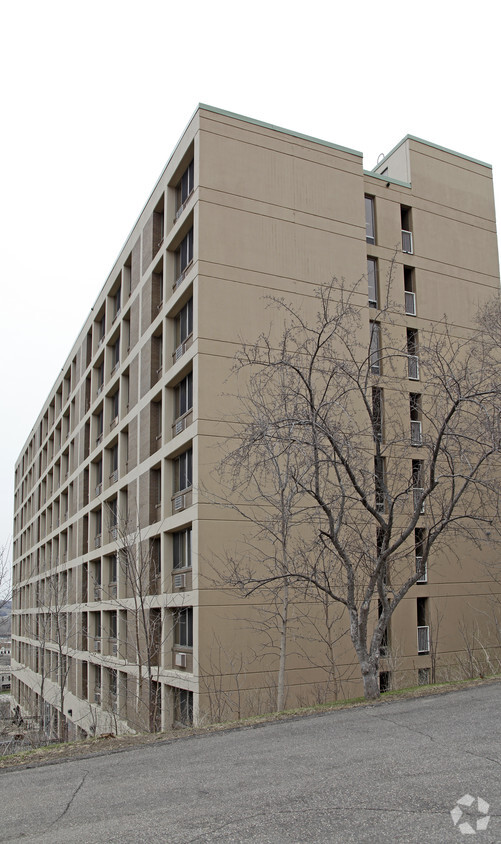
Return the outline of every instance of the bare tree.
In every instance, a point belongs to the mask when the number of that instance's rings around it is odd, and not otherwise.
[[[47,718],[46,703],[48,699],[52,700],[58,713],[57,737],[62,741],[67,740],[67,724],[64,714],[64,704],[70,666],[71,645],[76,629],[73,613],[68,613],[67,572],[52,574],[37,583],[36,613],[31,616],[31,628],[28,632],[36,644],[36,673],[40,675],[39,702],[38,716],[42,732],[48,734],[52,727]],[[53,683],[57,689],[56,697],[48,691],[53,688]]]
[[[235,511],[248,525],[244,540],[246,565],[244,571],[239,553],[228,553],[217,571],[218,580],[245,593],[253,562],[259,561],[259,565],[268,572],[269,578],[262,586],[264,600],[248,624],[260,634],[259,653],[254,656],[260,660],[278,654],[275,707],[278,712],[284,708],[286,692],[285,683],[293,597],[288,573],[294,567],[293,556],[302,551],[293,539],[295,530],[307,516],[297,478],[302,468],[296,463],[294,450],[287,447],[287,432],[283,432],[284,442],[258,435],[268,423],[258,395],[253,395],[251,382],[245,404],[245,420],[239,445],[226,456],[219,468],[219,489],[224,490],[224,498],[218,497],[219,502]],[[289,434],[293,436],[292,427]]]
[[[287,542],[303,551],[287,555],[283,571],[257,565],[251,570],[235,561],[235,577],[248,595],[278,583],[305,584],[345,609],[351,640],[358,659],[367,699],[379,696],[378,675],[381,647],[390,619],[405,595],[435,560],[439,547],[453,554],[459,538],[479,545],[486,541],[485,526],[494,524],[498,513],[500,454],[500,387],[494,364],[499,365],[499,348],[485,332],[454,335],[445,318],[426,332],[399,328],[394,318],[396,310],[388,295],[384,308],[369,322],[360,306],[360,282],[349,289],[335,281],[317,291],[316,315],[310,319],[311,302],[305,301],[303,309],[275,299],[275,323],[285,326],[279,339],[267,334],[242,349],[236,365],[237,373],[247,372],[249,390],[242,398],[244,410],[252,405],[247,424],[237,426],[235,458],[248,440],[277,455],[279,461],[288,463],[310,525],[295,525]]]
[[[137,667],[137,695],[133,694],[129,683],[127,690],[128,700],[135,700],[137,725],[141,728],[154,732],[160,729],[160,716],[159,677],[164,646],[171,643],[182,606],[166,612],[155,600],[160,584],[160,547],[153,547],[151,539],[141,528],[139,518],[135,521],[127,514],[119,514],[119,518],[113,524],[116,540],[117,556],[120,579],[124,586],[123,592],[111,596],[115,607],[123,609],[126,615],[126,641],[121,643],[122,652],[118,651],[118,656],[126,657],[128,662],[133,662]]]

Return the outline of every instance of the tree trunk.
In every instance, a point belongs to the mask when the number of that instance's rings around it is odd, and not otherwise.
[[[288,605],[289,597],[289,591],[288,580],[284,578],[282,608],[282,618],[280,636],[280,643],[279,666],[277,688],[277,700],[276,707],[277,711],[283,711],[285,704],[285,674],[287,650]]]
[[[364,695],[367,700],[375,700],[379,698],[380,694],[378,678],[378,670],[376,665],[368,661],[363,663],[361,667],[364,687]]]

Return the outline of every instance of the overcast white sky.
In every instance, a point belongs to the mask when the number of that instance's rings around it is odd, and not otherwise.
[[[271,0],[242,4],[221,0],[185,3],[163,0],[89,0],[85,3],[54,0],[3,1],[0,20],[1,131],[0,138],[1,325],[0,504],[0,544],[11,536],[14,463],[90,309],[127,236],[199,101],[363,151],[365,169],[370,170],[407,132],[493,164],[498,206],[501,188],[499,25],[495,0],[479,0],[473,5],[442,0],[413,2],[352,3],[318,0],[303,4]]]

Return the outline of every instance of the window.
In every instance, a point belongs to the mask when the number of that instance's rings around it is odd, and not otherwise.
[[[381,671],[379,674],[379,683],[380,693],[385,693],[391,689],[391,672],[387,671]]]
[[[404,285],[405,307],[405,314],[415,316],[416,312],[415,278],[415,272],[413,268],[409,267],[404,267]]]
[[[95,494],[98,495],[100,494],[102,490],[103,470],[103,466],[102,459],[100,459],[95,463],[96,471],[96,485]]]
[[[100,543],[102,528],[102,519],[101,508],[95,512],[95,531],[96,547],[99,547]],[[97,541],[99,538],[99,544]]]
[[[429,653],[430,647],[429,624],[428,617],[429,613],[428,606],[428,598],[424,597],[417,598],[417,637],[418,641],[417,646],[418,653]]]
[[[114,318],[116,318],[120,312],[121,306],[121,287],[119,287],[116,292],[113,299],[114,314]]]
[[[419,512],[422,514],[425,510],[425,505],[422,499],[424,488],[424,480],[423,476],[424,470],[424,465],[423,460],[412,459],[412,477],[413,499],[413,505],[414,509],[419,508]]]
[[[371,244],[375,244],[375,225],[374,202],[374,197],[369,196],[365,196],[365,208],[366,230],[366,241]]]
[[[104,339],[106,331],[105,322],[105,312],[101,317],[98,321],[98,323],[99,343],[101,343]]]
[[[116,497],[109,502],[109,526],[111,537],[112,539],[116,538],[117,527],[118,521],[118,503]]]
[[[374,469],[375,491],[375,505],[378,512],[385,512],[385,459],[379,456],[374,456]]]
[[[369,355],[370,369],[372,374],[381,374],[381,328],[379,323],[372,321],[370,323],[370,342]]]
[[[377,308],[378,306],[378,274],[377,259],[373,258],[367,258],[367,265],[368,287],[369,306]]]
[[[193,692],[184,689],[176,688],[174,691],[174,718],[176,722],[185,725],[191,725],[193,722]]]
[[[189,449],[178,457],[175,461],[174,466],[174,489],[176,493],[192,486],[192,449]]]
[[[160,537],[155,537],[150,540],[150,592],[156,592],[160,581],[161,573],[161,542]]]
[[[119,414],[119,390],[117,390],[111,398],[111,410],[112,426],[118,418]]]
[[[110,452],[110,480],[113,484],[117,480],[118,476],[118,444],[116,444],[111,447]]]
[[[96,415],[96,445],[101,441],[103,434],[104,415],[102,408]]]
[[[383,390],[378,387],[372,387],[372,421],[373,437],[375,442],[383,442]]]
[[[118,565],[117,562],[117,555],[113,554],[110,558],[109,569],[109,584],[116,584],[117,582]]]
[[[430,682],[430,668],[418,668],[418,685],[428,685]]]
[[[115,371],[119,364],[120,360],[120,338],[119,336],[112,346],[111,353],[112,351],[112,371]]]
[[[97,366],[97,392],[98,394],[102,391],[104,383],[104,360]]]
[[[421,394],[413,393],[409,393],[410,413],[411,439],[411,445],[418,447],[422,445],[422,434],[421,411]]]
[[[179,215],[192,192],[194,187],[194,161],[192,160],[186,169],[182,176],[177,189],[177,210],[178,208],[177,216]]]
[[[419,380],[419,369],[418,346],[418,333],[417,329],[407,328],[407,336],[406,341],[408,360],[408,377],[412,380]]]
[[[412,221],[411,208],[405,206],[401,206],[401,218],[402,240],[402,252],[412,254],[413,250]]]
[[[193,332],[193,299],[190,299],[182,309],[177,317],[177,346],[181,345]]]
[[[187,268],[193,259],[193,228],[191,228],[180,244],[177,254],[177,284],[181,281],[184,274]]]
[[[184,647],[193,647],[193,608],[191,607],[178,610],[175,613],[174,644],[177,646]]]
[[[193,374],[191,371],[179,384],[176,388],[176,410],[175,408],[176,418],[179,418],[192,409],[193,403]]]
[[[422,563],[425,545],[425,529],[421,527],[417,527],[414,532],[415,550],[415,560],[416,572],[420,572],[422,568]],[[420,578],[415,582],[420,583],[427,583],[427,567],[425,563]]]
[[[175,569],[191,567],[192,563],[191,548],[191,541],[192,529],[190,528],[174,533],[172,538],[173,540],[173,568]]]

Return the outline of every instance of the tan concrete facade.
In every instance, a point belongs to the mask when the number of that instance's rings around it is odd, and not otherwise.
[[[239,520],[204,497],[236,408],[227,380],[242,339],[252,341],[269,326],[268,295],[314,304],[315,288],[334,277],[355,280],[367,275],[367,257],[377,259],[380,284],[394,262],[393,293],[399,314],[390,330],[403,335],[408,327],[424,331],[446,313],[459,334],[470,331],[476,311],[500,286],[491,168],[486,164],[407,136],[373,173],[364,171],[361,153],[200,105],[175,150],[115,264],[41,412],[16,466],[15,491],[13,638],[13,692],[24,710],[41,711],[41,695],[54,722],[61,707],[61,671],[66,678],[62,707],[70,735],[130,729],[168,727],[174,722],[215,720],[273,708],[276,650],[263,646],[262,633],[251,623],[260,598],[248,603],[217,588],[214,563],[243,532]],[[487,618],[493,587],[476,552],[466,549],[431,569],[427,582],[413,586],[391,621],[392,657],[381,665],[398,685],[425,682],[432,669],[430,653],[417,653],[416,601],[424,597],[441,624],[436,662],[437,676],[451,677],[460,669],[465,643],[479,617]],[[287,665],[288,705],[360,693],[359,671],[342,615],[337,625],[336,676],[332,677],[323,643],[299,631]],[[371,198],[375,234],[367,236],[365,196]],[[358,299],[368,338],[370,310],[365,294]],[[318,616],[313,606],[303,619],[304,631]],[[406,301],[405,277],[412,270],[414,288]],[[130,571],[140,569],[139,586],[134,586]]]

